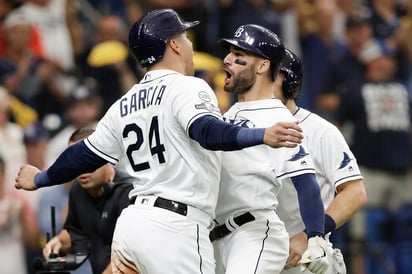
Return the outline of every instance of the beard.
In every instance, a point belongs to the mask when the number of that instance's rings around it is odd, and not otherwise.
[[[251,65],[251,66],[243,71],[236,75],[232,75],[229,83],[224,85],[224,89],[226,92],[238,94],[242,94],[248,91],[254,84],[256,80],[255,67],[255,65]]]

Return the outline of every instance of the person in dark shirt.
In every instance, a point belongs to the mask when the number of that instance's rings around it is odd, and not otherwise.
[[[80,175],[75,181],[70,191],[69,198],[69,206],[68,215],[65,222],[63,230],[49,241],[43,249],[43,254],[46,259],[52,254],[59,254],[82,252],[88,252],[90,264],[94,273],[111,273],[110,259],[112,238],[117,218],[123,209],[129,205],[129,200],[128,195],[133,186],[131,182],[131,178],[126,175],[115,170],[109,163],[93,172]],[[91,134],[95,130],[87,128],[82,128],[74,131],[69,140],[69,146]]]

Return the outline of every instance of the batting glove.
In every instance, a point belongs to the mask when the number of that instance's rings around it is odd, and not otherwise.
[[[307,269],[313,273],[318,274],[324,274],[328,268],[329,265],[327,256],[325,251],[327,247],[327,241],[317,235],[316,237],[309,238],[308,243],[308,247],[303,254],[300,262],[301,264],[301,270],[302,272]]]
[[[331,243],[329,241],[328,244],[326,248],[326,253],[328,258],[329,266],[333,272],[329,272],[331,273],[342,274],[346,274],[347,272],[343,256],[340,249],[336,248],[333,248]]]

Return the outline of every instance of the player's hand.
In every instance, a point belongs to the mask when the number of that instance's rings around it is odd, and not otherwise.
[[[302,130],[298,125],[298,122],[279,122],[271,127],[266,129],[264,137],[264,143],[274,148],[285,147],[293,148],[300,144],[302,139],[303,139],[303,135],[301,134]]]
[[[301,270],[302,272],[307,269],[316,274],[324,274],[328,268],[329,265],[327,256],[326,255],[327,242],[322,238],[318,236],[308,239],[308,247],[302,256],[301,262]]]
[[[36,174],[40,172],[41,171],[37,168],[31,165],[25,165],[21,167],[15,180],[15,188],[17,189],[32,190],[36,190],[37,188],[34,183],[34,178]]]
[[[55,237],[54,237],[48,242],[47,243],[43,249],[42,252],[45,259],[49,259],[50,255],[53,254],[59,254],[62,247],[62,242],[61,242],[59,237],[57,236]]]
[[[340,250],[340,249],[332,247],[332,243],[328,242],[327,243],[326,252],[329,264],[329,268],[333,268],[333,273],[346,274],[347,272],[346,267],[343,256]]]
[[[305,232],[301,232],[294,236],[290,239],[290,245],[289,256],[287,260],[284,268],[287,269],[298,266],[304,252],[307,248],[308,238],[307,240],[307,235]]]

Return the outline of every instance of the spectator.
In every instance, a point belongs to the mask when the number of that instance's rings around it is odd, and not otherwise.
[[[365,68],[364,75],[365,81],[358,89],[348,90],[342,100],[339,112],[338,121],[342,123],[349,122],[353,123],[352,149],[358,160],[360,169],[364,177],[364,181],[368,196],[368,200],[366,204],[351,221],[351,236],[358,241],[366,240],[366,251],[373,250],[374,254],[380,256],[381,260],[375,261],[366,256],[366,273],[376,273],[377,269],[386,268],[385,264],[378,265],[388,260],[390,252],[394,252],[393,231],[385,229],[392,224],[393,217],[403,204],[412,201],[412,141],[411,112],[406,87],[395,78],[397,66],[393,53],[383,41],[371,40],[363,46],[359,57]],[[399,252],[396,257],[403,256]],[[385,271],[391,271],[387,267]]]
[[[57,127],[61,122],[61,118],[64,101],[67,96],[65,90],[58,81],[62,75],[55,63],[48,59],[37,57],[30,48],[31,26],[24,14],[20,12],[14,11],[6,18],[3,26],[5,45],[5,53],[0,59],[0,81],[8,90],[23,102],[35,109],[38,114],[38,119],[45,125],[48,130],[54,130],[52,125],[46,124],[47,118],[53,115],[57,117]]]
[[[370,13],[368,9],[359,7],[358,11],[347,18],[345,25],[346,29],[345,34],[345,46],[342,53],[330,61],[326,66],[326,75],[319,95],[316,99],[318,110],[324,117],[332,121],[336,121],[336,112],[339,106],[341,97],[351,90],[357,90],[363,82],[363,66],[358,57],[363,46],[368,40],[372,38],[372,28],[370,22]]]
[[[63,128],[57,132],[57,134],[52,137],[49,142],[46,153],[46,162],[49,166],[67,146],[67,141],[74,130],[79,128],[86,127],[94,128],[102,112],[102,100],[98,93],[95,83],[92,79],[86,79],[84,82],[79,84],[71,93],[71,95],[68,99],[65,106],[65,116],[67,122]]]
[[[7,189],[6,174],[6,163],[0,156],[0,256],[1,260],[0,267],[0,273],[9,273],[24,274],[28,273],[24,247],[34,248],[38,247],[38,231],[35,217],[27,201],[22,196],[15,192],[12,192]]]
[[[23,130],[16,124],[10,121],[9,113],[10,109],[10,97],[6,89],[0,86],[0,151],[0,155],[4,160],[7,163],[5,175],[11,175],[18,171],[19,165],[26,162],[26,153],[23,141]],[[5,180],[8,185],[6,185],[7,190],[13,187],[13,177],[6,177]]]
[[[130,55],[126,45],[127,34],[128,30],[122,19],[114,15],[105,15],[99,19],[91,45],[78,59],[79,77],[89,77],[94,78],[99,85],[98,91],[103,100],[102,113],[105,113],[111,104],[121,97],[141,76],[141,69]]]
[[[22,14],[30,23],[38,28],[40,35],[45,57],[52,61],[61,69],[66,72],[71,71],[74,67],[74,56],[84,48],[84,37],[78,22],[73,0],[26,0],[23,5],[11,13],[17,12]]]
[[[334,36],[333,29],[335,14],[337,10],[336,4],[330,0],[315,0],[311,7],[306,7],[307,11],[302,13],[305,18],[301,19],[300,28],[300,34],[302,46],[302,59],[305,73],[304,76],[302,91],[299,101],[300,106],[314,112],[317,112],[316,102],[315,101],[322,89],[321,85],[325,78],[327,70],[325,64],[329,63],[334,58],[343,51],[343,44]],[[310,16],[306,15],[308,12]]]

